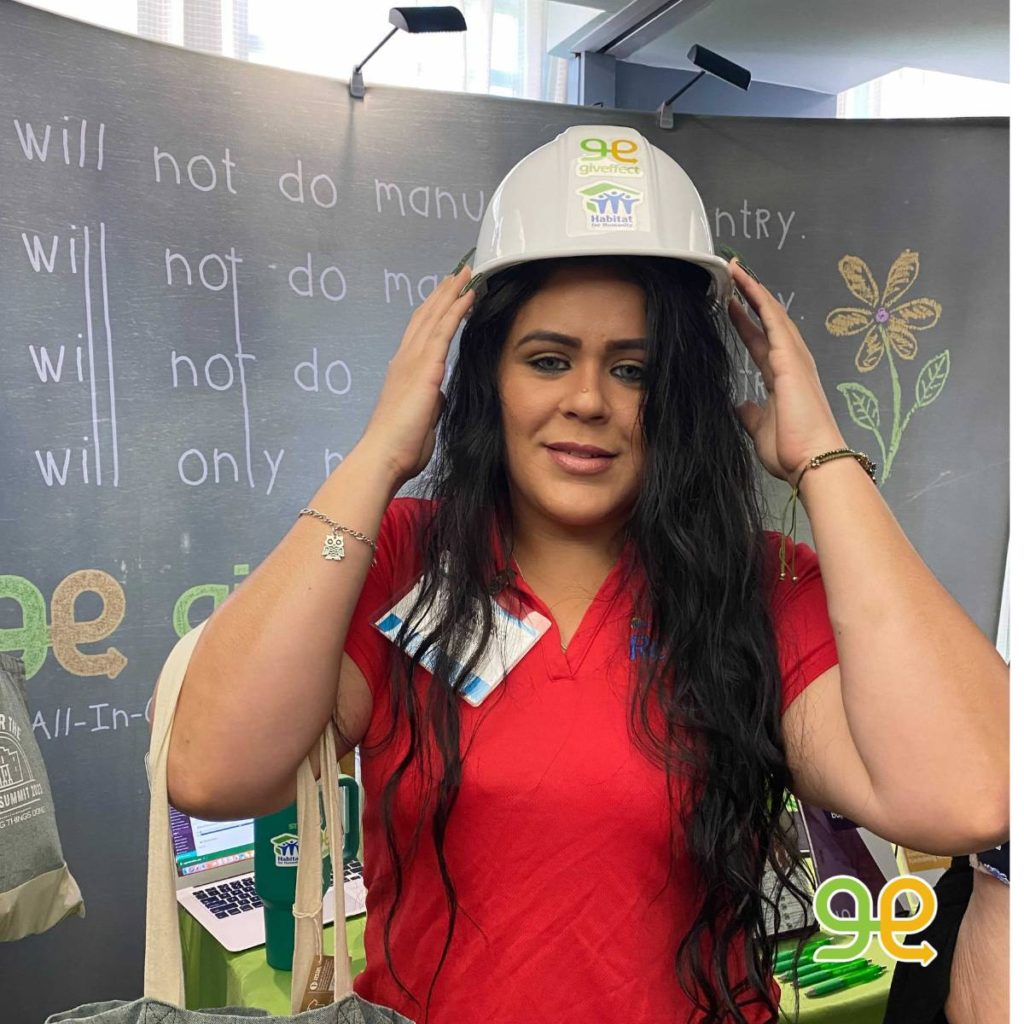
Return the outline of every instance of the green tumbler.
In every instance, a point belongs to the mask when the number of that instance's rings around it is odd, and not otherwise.
[[[262,899],[266,937],[266,958],[269,965],[278,970],[291,970],[294,947],[294,921],[292,910],[295,897],[298,853],[297,807],[295,802],[281,811],[254,819],[254,882],[257,894]],[[342,819],[345,835],[343,859],[347,861],[358,854],[360,824],[358,783],[350,776],[340,775],[338,781],[344,792]],[[322,806],[321,821],[323,877],[323,892],[330,886],[331,867]]]

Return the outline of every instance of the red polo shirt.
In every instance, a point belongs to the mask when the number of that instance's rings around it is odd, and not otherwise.
[[[616,595],[623,559],[619,559],[591,604],[564,653],[554,623],[478,709],[459,701],[464,766],[460,794],[448,826],[445,851],[460,907],[447,959],[435,986],[429,1019],[438,1024],[532,1024],[592,1024],[596,1021],[686,1022],[692,1007],[674,978],[672,957],[695,911],[693,876],[684,859],[670,872],[667,842],[670,824],[664,773],[638,750],[628,734],[629,662],[645,653],[642,625],[631,621],[628,590]],[[447,908],[432,842],[429,814],[403,880],[403,892],[389,945],[398,975],[421,1003],[415,1004],[395,985],[384,958],[383,931],[393,889],[380,809],[382,792],[405,750],[408,732],[400,723],[397,739],[376,755],[364,750],[385,735],[389,724],[386,639],[372,624],[418,579],[417,550],[428,501],[403,497],[390,502],[379,533],[377,565],[370,570],[344,648],[360,668],[374,694],[373,714],[361,757],[367,917],[365,933],[367,968],[354,980],[357,993],[423,1024],[427,992],[445,941]],[[838,660],[815,553],[803,543],[796,545],[797,582],[777,587],[774,609],[786,706],[803,688]],[[423,800],[422,775],[410,769],[398,793],[394,818],[404,850]],[[524,603],[551,618],[547,608],[518,573],[514,583]],[[742,947],[734,947],[733,979],[742,976]],[[769,1015],[749,1009],[748,1022],[765,1022]],[[423,687],[427,670],[417,667],[416,687]],[[495,533],[494,558],[502,558]]]

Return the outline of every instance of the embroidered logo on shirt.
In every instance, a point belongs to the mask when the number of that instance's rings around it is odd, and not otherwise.
[[[629,655],[630,661],[634,661],[641,657],[663,659],[665,655],[658,655],[656,645],[651,642],[650,635],[644,628],[650,625],[645,621],[635,617],[630,620]]]

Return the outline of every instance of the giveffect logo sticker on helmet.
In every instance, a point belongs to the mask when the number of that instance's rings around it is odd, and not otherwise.
[[[611,229],[632,230],[637,228],[637,214],[636,207],[643,201],[643,192],[623,184],[606,181],[600,181],[592,185],[575,191],[582,199],[587,220],[586,227],[591,230]]]
[[[635,155],[639,148],[634,140],[620,138],[609,140],[597,137],[579,139],[580,150],[584,153],[575,162],[577,176],[584,177],[602,176],[631,177],[642,177],[644,173],[639,160]]]

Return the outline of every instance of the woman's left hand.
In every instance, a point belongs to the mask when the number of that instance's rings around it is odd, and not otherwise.
[[[813,358],[797,328],[778,299],[744,270],[735,258],[728,265],[736,288],[756,313],[763,326],[756,324],[735,296],[728,305],[730,318],[763,378],[768,400],[763,406],[748,400],[735,407],[742,424],[753,440],[757,456],[770,474],[793,484],[810,458],[825,451],[846,446],[822,387]]]

